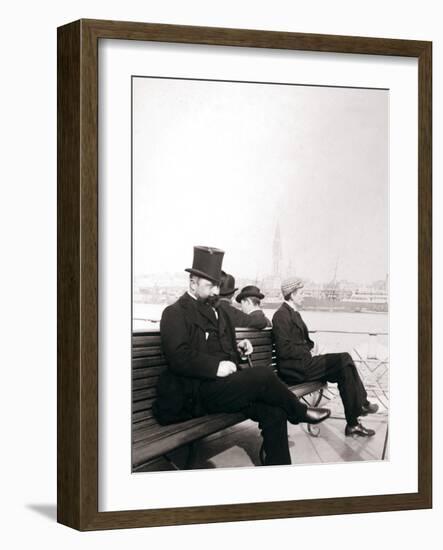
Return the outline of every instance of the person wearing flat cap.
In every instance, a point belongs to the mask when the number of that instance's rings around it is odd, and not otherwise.
[[[234,294],[239,289],[235,287],[235,279],[232,275],[222,271],[218,307],[224,310],[228,315],[234,327],[239,327],[254,328],[260,330],[272,326],[269,320],[264,314],[259,306],[260,300],[256,298],[258,305],[252,305],[252,296],[251,299],[245,297],[244,301],[249,303],[244,309],[242,302],[242,311],[233,305]],[[259,293],[257,287],[253,287]],[[237,301],[240,302],[237,297]]]
[[[314,342],[310,338],[308,329],[298,310],[303,301],[303,296],[301,290],[304,286],[302,280],[296,277],[292,277],[282,282],[281,289],[285,301],[276,312],[273,317],[273,331],[276,347],[278,372],[281,378],[289,384],[294,384],[312,381],[320,381],[337,383],[344,409],[346,419],[345,436],[356,436],[367,437],[375,434],[374,430],[364,427],[358,418],[378,411],[378,405],[368,402],[367,393],[351,355],[347,353],[331,353],[320,355],[313,355]]]
[[[288,446],[287,421],[296,424],[303,422],[316,424],[326,419],[330,414],[330,409],[308,407],[297,398],[280,378],[268,367],[241,368],[241,356],[252,354],[252,344],[247,340],[236,343],[234,327],[224,309],[215,307],[218,297],[224,251],[216,248],[199,246],[194,248],[193,267],[185,270],[190,273],[189,288],[175,303],[164,309],[160,324],[160,332],[163,351],[167,362],[167,367],[160,376],[157,386],[157,398],[153,406],[154,415],[160,424],[171,424],[209,413],[243,412],[246,417],[258,422],[262,434],[266,465],[290,464],[291,460]]]

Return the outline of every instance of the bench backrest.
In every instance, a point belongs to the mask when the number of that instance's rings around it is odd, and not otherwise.
[[[152,411],[152,405],[156,397],[156,386],[159,375],[168,366],[162,350],[159,330],[134,330],[132,340],[132,421],[134,426],[141,422],[147,425],[156,423]],[[250,340],[254,348],[252,356],[253,366],[267,366],[275,368],[276,364],[275,350],[273,344],[272,329],[268,328],[261,331],[253,329],[241,329],[236,329],[237,341],[246,338]]]

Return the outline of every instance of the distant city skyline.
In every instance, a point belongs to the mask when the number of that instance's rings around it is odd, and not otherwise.
[[[134,274],[176,272],[191,266],[194,245],[214,246],[225,250],[223,268],[238,278],[262,279],[275,273],[277,264],[282,276],[293,274],[316,281],[327,282],[335,277],[365,284],[385,278],[389,270],[388,243],[389,168],[388,161],[389,114],[389,91],[376,90],[142,78],[135,78],[133,104],[133,184]],[[280,252],[276,258],[275,242],[278,231]]]
[[[189,279],[189,272],[177,272],[145,273],[134,276],[134,282],[137,287],[142,282],[143,286],[163,288],[181,286],[186,286]],[[340,285],[353,286],[374,286],[388,283],[389,275],[387,274],[385,278],[365,282],[352,280],[341,278],[337,278],[335,282]],[[271,281],[274,277],[270,275],[258,278],[250,276],[237,276],[234,274],[237,286],[241,281],[247,281],[247,284],[256,282],[260,284]],[[307,286],[328,286],[333,280],[315,280],[301,276]]]

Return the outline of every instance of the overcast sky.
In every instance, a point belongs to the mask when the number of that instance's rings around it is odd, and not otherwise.
[[[224,268],[238,277],[260,278],[273,272],[272,250],[277,223],[280,227],[284,276],[290,263],[293,273],[318,281],[331,280],[337,262],[337,277],[361,282],[384,279],[388,271],[389,111],[389,91],[377,90],[144,78],[133,78],[133,167],[134,275],[181,270],[192,265],[192,245],[214,246],[225,250]]]

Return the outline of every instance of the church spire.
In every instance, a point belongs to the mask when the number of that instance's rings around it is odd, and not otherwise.
[[[281,271],[282,249],[281,244],[280,229],[278,221],[277,223],[274,237],[273,246],[273,276],[277,276],[281,275]]]

